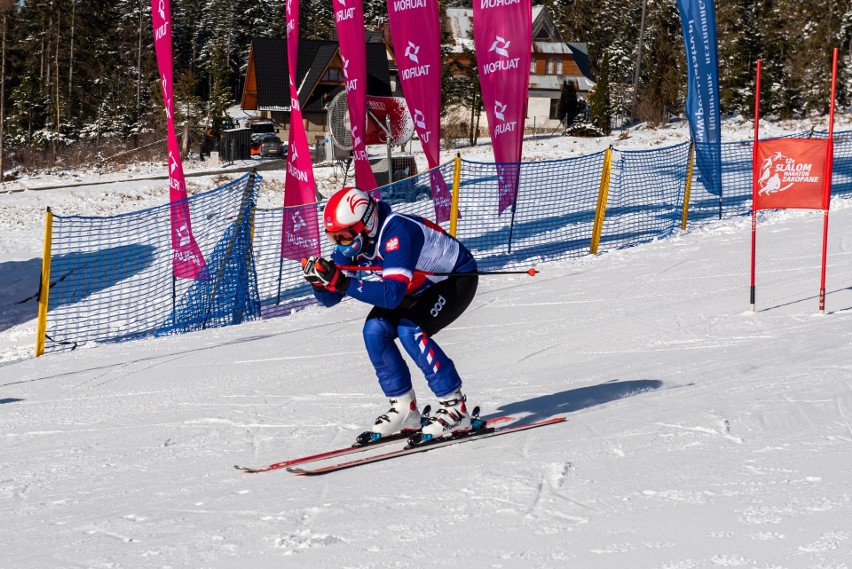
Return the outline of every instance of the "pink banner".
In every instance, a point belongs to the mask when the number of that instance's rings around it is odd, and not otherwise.
[[[439,4],[437,0],[386,0],[401,86],[430,169],[439,166],[440,154],[441,70],[441,52]],[[433,172],[430,176],[437,223],[448,221],[450,217],[451,195],[442,175]]]
[[[496,163],[517,163],[522,159],[523,132],[527,106],[532,43],[531,0],[474,0],[473,11],[474,42],[478,63],[478,72]],[[516,166],[498,166],[499,194],[499,214],[515,203],[517,197],[519,170]]]
[[[291,104],[285,185],[281,254],[283,258],[299,261],[303,258],[321,255],[316,205],[316,187],[311,158],[301,111],[296,83],[299,35],[299,0],[287,0],[286,16],[287,52]]]
[[[172,55],[172,35],[170,17],[170,0],[152,0],[152,20],[155,43],[155,48],[159,69],[167,119],[168,169],[170,192],[171,230],[173,257],[173,272],[175,277],[197,280],[207,280],[208,276],[203,256],[192,234],[187,192],[179,147],[175,131],[174,118]]]
[[[370,193],[376,198],[380,198],[375,177],[370,165],[366,149],[366,47],[362,0],[332,0],[334,8],[334,15],[341,55],[353,143],[353,157],[355,161],[355,173],[356,185],[361,189]]]

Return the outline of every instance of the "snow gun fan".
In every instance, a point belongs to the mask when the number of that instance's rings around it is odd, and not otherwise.
[[[404,99],[400,97],[384,97],[367,95],[366,100],[366,130],[364,140],[366,145],[404,146],[414,135],[414,122]],[[329,139],[336,148],[347,153],[353,151],[353,143],[346,91],[340,91],[327,106],[327,124]]]
[[[366,130],[364,138],[365,145],[384,145],[386,149],[386,159],[371,159],[373,169],[378,179],[385,183],[415,174],[410,167],[404,173],[400,172],[398,176],[391,176],[394,162],[392,155],[392,146],[404,146],[414,135],[414,123],[404,99],[400,97],[383,97],[367,95]],[[352,159],[353,142],[347,96],[346,91],[340,91],[327,106],[327,138],[326,155],[328,160],[347,161]]]
[[[347,101],[346,91],[342,91],[336,95],[328,106],[327,111],[327,119],[329,139],[337,150],[334,154],[335,159],[342,154],[348,159],[353,148],[351,129]]]

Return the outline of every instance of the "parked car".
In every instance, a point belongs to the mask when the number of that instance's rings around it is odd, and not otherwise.
[[[256,142],[260,143],[265,136],[275,135],[276,131],[274,123],[266,120],[250,120],[247,126],[251,129],[252,135],[252,142]]]
[[[261,157],[267,157],[271,156],[284,157],[286,148],[286,146],[278,136],[266,136],[261,141],[259,153]]]

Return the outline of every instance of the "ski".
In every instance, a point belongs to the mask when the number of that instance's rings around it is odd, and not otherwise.
[[[271,471],[307,463],[319,461],[362,452],[402,440],[405,440],[412,435],[408,434],[397,433],[397,434],[387,436],[372,442],[340,448],[315,454],[298,457],[260,467],[251,467],[239,465],[234,465],[234,468],[242,472],[251,474]],[[492,425],[509,421],[513,419],[511,416],[501,416],[486,420],[486,427]]]
[[[287,471],[302,476],[310,476],[319,475],[382,461],[394,458],[427,451],[441,447],[528,430],[549,425],[557,424],[565,421],[566,417],[561,416],[531,423],[516,425],[512,424],[504,427],[491,427],[487,426],[481,429],[455,437],[438,439],[415,446],[407,446],[401,449],[357,459],[332,464],[315,468],[303,468],[295,465],[286,467]]]

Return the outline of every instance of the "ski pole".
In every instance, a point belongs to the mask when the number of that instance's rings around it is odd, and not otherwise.
[[[460,272],[433,272],[416,270],[416,272],[429,276],[462,276],[485,275],[499,275],[526,274],[532,277],[541,272],[534,268],[527,269],[529,270],[505,271],[482,271]],[[382,272],[382,267],[374,266],[369,266],[365,267],[350,265],[337,265],[338,269],[359,272]]]

